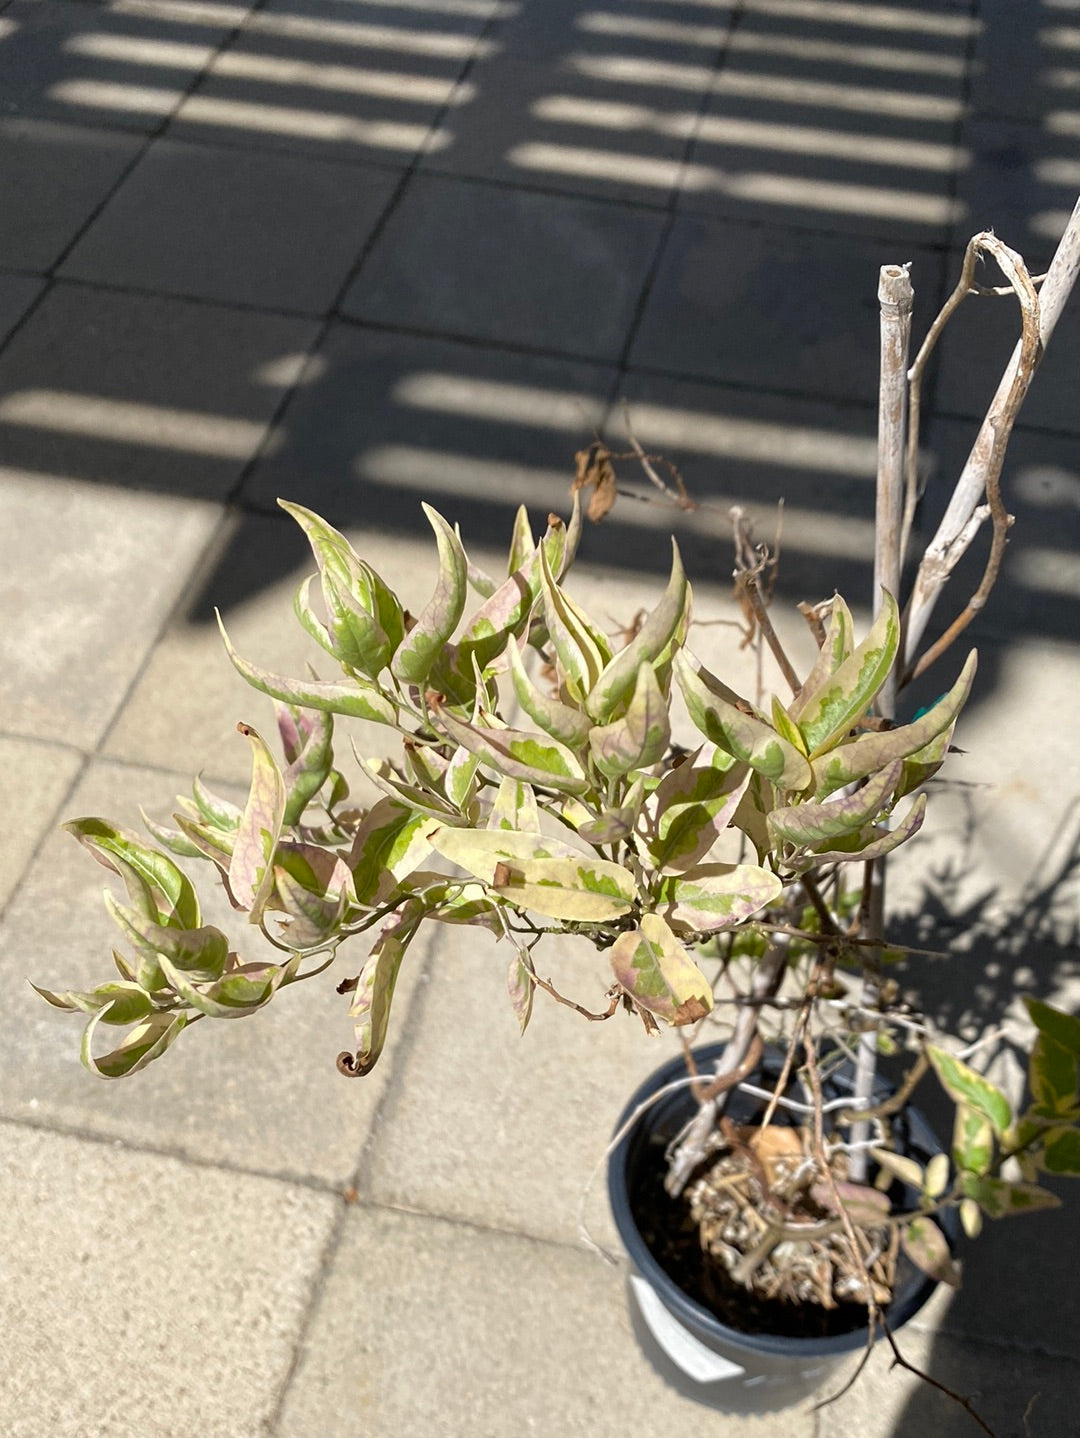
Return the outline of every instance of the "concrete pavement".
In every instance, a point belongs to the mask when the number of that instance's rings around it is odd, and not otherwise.
[[[296,673],[312,653],[289,608],[307,547],[274,498],[301,500],[347,530],[415,609],[427,597],[429,540],[421,498],[450,516],[480,560],[503,549],[515,506],[564,510],[574,452],[600,431],[619,441],[625,399],[640,442],[671,457],[706,508],[692,515],[625,501],[583,542],[577,591],[596,611],[624,620],[660,590],[673,526],[695,583],[698,614],[730,618],[728,504],[742,503],[771,535],[775,500],[786,499],[780,598],[869,597],[872,542],[878,265],[911,260],[920,322],[933,315],[970,233],[988,225],[1040,267],[1080,189],[1077,8],[1068,1],[608,0],[0,0],[0,751],[9,803],[0,843],[0,1195],[9,1220],[0,1253],[0,1433],[17,1438],[327,1438],[705,1434],[907,1438],[974,1431],[969,1418],[877,1357],[857,1390],[823,1412],[728,1420],[669,1391],[633,1346],[621,1276],[577,1244],[576,1203],[627,1093],[666,1053],[627,1024],[593,1026],[542,1002],[523,1041],[503,996],[503,962],[486,935],[437,934],[409,960],[387,1053],[371,1078],[350,1084],[333,1069],[350,1027],[332,983],[282,995],[265,1014],[210,1036],[204,1025],[140,1077],[106,1086],[78,1065],[78,1025],[44,1007],[24,979],[74,989],[106,978],[113,930],[100,902],[101,873],[56,826],[75,814],[166,818],[195,771],[238,793],[249,763],[235,720],[266,726],[270,708],[230,670],[211,617],[218,604],[242,653]],[[897,864],[894,898],[904,932],[955,957],[913,973],[939,1017],[974,1036],[1022,991],[1077,1004],[1077,763],[1080,311],[1073,300],[1039,374],[1005,473],[1015,525],[1003,582],[976,630],[983,662],[950,784],[934,795],[926,838]],[[968,1394],[1001,1434],[1019,1433],[1028,1399],[1036,1438],[1073,1438],[1080,1385],[1080,1304],[1070,1277],[1080,1228],[1075,1209],[991,1229],[966,1255],[964,1290],[937,1298],[911,1335],[911,1357]],[[930,380],[926,442],[934,464],[921,527],[930,529],[1011,343],[1012,303],[986,299],[962,311]],[[591,954],[559,953],[557,971],[584,997],[604,984]],[[611,1228],[598,1193],[589,1211],[600,1238]],[[701,646],[720,653],[731,630],[707,629]]]

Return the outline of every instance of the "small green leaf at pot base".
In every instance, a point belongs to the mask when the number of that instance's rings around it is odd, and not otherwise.
[[[930,1217],[921,1217],[913,1220],[901,1230],[901,1247],[917,1268],[936,1280],[952,1287],[958,1287],[960,1283],[960,1273],[950,1253],[947,1241],[938,1225]]]
[[[1029,1081],[1038,1114],[1047,1117],[1070,1116],[1077,1111],[1078,1095],[1078,1059],[1076,1054],[1059,1043],[1044,1031],[1038,1034],[1030,1056]]]
[[[1072,1128],[1054,1132],[1046,1142],[1042,1158],[1042,1165],[1047,1172],[1058,1175],[1080,1176],[1080,1130]]]
[[[959,1104],[970,1106],[988,1120],[997,1136],[1003,1135],[1012,1118],[1011,1106],[1005,1095],[987,1079],[958,1058],[935,1046],[928,1046],[927,1054],[946,1092]]]
[[[620,935],[611,948],[611,962],[616,979],[640,1006],[659,1019],[676,1026],[694,1023],[712,1009],[712,995],[710,986],[684,946],[658,914],[644,914],[638,927]]]
[[[273,857],[281,832],[286,801],[284,779],[264,741],[251,726],[240,724],[236,727],[251,743],[253,754],[253,773],[248,798],[236,837],[229,869],[229,883],[232,894],[241,908],[249,911],[249,922],[257,924],[273,889]]]
[[[868,635],[831,675],[801,712],[798,720],[809,755],[814,758],[832,748],[868,711],[893,665],[900,640],[900,616],[894,596],[883,590],[881,609]]]
[[[976,1202],[981,1210],[990,1218],[998,1218],[1060,1206],[1061,1200],[1054,1194],[1034,1184],[1024,1182],[1012,1183],[1001,1179],[962,1174],[960,1178],[961,1187],[966,1196]]]
[[[1033,997],[1026,997],[1025,1004],[1032,1021],[1040,1031],[1075,1055],[1080,1056],[1080,1018],[1066,1013]]]

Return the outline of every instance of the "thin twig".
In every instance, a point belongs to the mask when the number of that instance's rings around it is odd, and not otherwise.
[[[905,1358],[902,1354],[885,1316],[881,1314],[880,1321],[883,1331],[892,1351],[894,1364],[913,1374],[958,1404],[974,1421],[988,1438],[999,1438],[996,1433],[981,1417],[974,1408],[970,1400],[964,1397]]]

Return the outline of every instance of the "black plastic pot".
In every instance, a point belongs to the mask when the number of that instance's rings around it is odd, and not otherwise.
[[[865,1326],[827,1337],[795,1337],[743,1332],[727,1325],[681,1289],[658,1262],[639,1231],[629,1196],[639,1188],[646,1165],[663,1165],[665,1148],[695,1112],[696,1104],[688,1085],[655,1101],[613,1151],[608,1165],[608,1186],[613,1215],[631,1264],[628,1282],[631,1317],[638,1340],[655,1367],[686,1395],[729,1413],[768,1412],[800,1401],[867,1341]],[[886,1312],[890,1327],[896,1331],[925,1305],[937,1284],[901,1258],[893,1301]],[[909,1107],[898,1125],[904,1151],[923,1163],[942,1149],[923,1116]],[[671,1081],[687,1075],[684,1060],[679,1056],[652,1074],[633,1095],[620,1118],[616,1132],[639,1106]],[[763,1105],[737,1092],[729,1102],[728,1113],[738,1122],[748,1122]],[[749,1081],[763,1087],[779,1074],[781,1059],[770,1054]],[[722,1043],[694,1051],[699,1072],[708,1072],[722,1053]],[[842,1070],[830,1080],[833,1098],[851,1092],[851,1077]],[[951,1244],[958,1234],[954,1214],[949,1210],[944,1226]],[[886,1097],[889,1088],[879,1082],[876,1100]]]

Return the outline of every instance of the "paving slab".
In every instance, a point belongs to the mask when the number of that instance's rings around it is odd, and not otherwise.
[[[5,340],[43,290],[46,282],[35,277],[7,274],[0,274],[0,345]]]
[[[426,499],[460,524],[467,544],[488,544],[505,553],[516,506],[526,501],[540,525],[551,508],[568,513],[567,495],[576,451],[593,438],[615,375],[608,369],[336,324],[331,326],[302,384],[282,417],[274,442],[249,475],[242,492],[245,503],[270,511],[279,495],[310,505],[340,527],[376,525],[380,530],[429,535],[419,504]]]
[[[140,148],[141,140],[114,132],[37,118],[4,116],[0,121],[0,183],[7,200],[0,214],[0,264],[44,274],[56,263],[105,199]]]
[[[959,247],[980,230],[990,229],[1024,258],[1033,274],[1044,270],[1065,228],[1080,190],[1080,162],[1077,158],[1076,134],[1056,133],[1037,123],[973,120],[965,126],[961,140],[970,159],[959,176],[958,195],[966,208],[965,223],[954,230],[953,241]],[[984,268],[995,277],[984,281],[989,284],[1003,283],[991,261]]]
[[[0,1257],[0,1308],[8,1356],[0,1376],[0,1426],[9,1438],[83,1438],[90,1433],[129,1438],[152,1431],[156,1438],[178,1438],[196,1431],[218,1438],[260,1438],[289,1369],[315,1275],[338,1209],[334,1198],[299,1187],[219,1170],[0,1122],[0,1193],[10,1226]],[[255,1213],[259,1239],[252,1243],[250,1230]]]
[[[788,600],[817,599],[838,589],[854,604],[870,593],[876,460],[876,412],[861,406],[844,406],[763,394],[720,384],[675,379],[629,371],[621,384],[620,397],[608,426],[610,444],[621,451],[628,449],[626,419],[642,446],[675,465],[699,510],[685,513],[655,494],[633,459],[617,465],[620,482],[642,494],[647,502],[619,502],[598,533],[589,529],[587,538],[614,564],[622,554],[643,568],[662,570],[668,559],[656,539],[676,534],[690,572],[697,581],[727,582],[733,561],[731,507],[738,504],[751,520],[760,541],[774,542],[781,499],[784,503],[777,591]]]
[[[1005,506],[1015,518],[998,583],[973,627],[975,633],[1015,638],[1026,633],[1070,642],[1080,629],[1080,585],[1077,578],[1075,557],[1080,544],[1080,454],[1075,439],[1031,430],[1022,425],[1013,430],[1001,479]],[[976,421],[936,420],[927,431],[927,450],[933,466],[922,501],[914,539],[917,547],[932,540],[978,429]],[[982,577],[990,543],[990,528],[987,524],[953,573],[942,609],[942,625],[974,593]],[[1041,370],[1035,381],[1033,397],[1044,377]]]
[[[283,394],[294,381],[318,327],[313,321],[253,313],[231,308],[162,297],[128,295],[70,284],[55,285],[0,357],[0,446],[6,466],[57,479],[78,479],[213,500],[223,499],[257,449]]]
[[[976,1412],[998,1433],[1018,1436],[1028,1432],[1041,1438],[1071,1438],[1075,1431],[1075,1397],[1080,1379],[1080,1367],[1073,1361],[1048,1359],[1010,1346],[961,1341],[941,1335],[934,1337],[903,1330],[900,1336],[900,1350],[907,1359],[972,1402]],[[859,1380],[847,1395],[819,1412],[819,1438],[845,1438],[854,1433],[887,1433],[890,1438],[919,1438],[928,1431],[945,1438],[965,1438],[977,1429],[961,1407],[908,1372],[891,1368],[892,1354],[880,1343]],[[1023,1418],[1030,1402],[1029,1428]]]
[[[237,720],[253,723],[263,731],[275,732],[271,700],[249,686],[230,664],[213,613],[218,607],[237,652],[267,670],[302,678],[311,664],[325,680],[339,674],[336,664],[309,637],[296,619],[291,605],[299,583],[316,570],[310,547],[294,520],[279,512],[276,516],[231,514],[192,580],[174,618],[156,646],[106,741],[105,752],[130,763],[167,766],[192,775],[199,771],[246,785],[250,771],[250,748],[236,732]],[[349,526],[347,532],[358,553],[372,563],[412,613],[419,613],[429,598],[437,575],[434,537],[407,539],[374,529]],[[354,736],[366,754],[400,755],[396,731],[339,716],[335,720],[340,764],[355,785],[348,738]],[[482,565],[495,557],[469,547]]]
[[[173,110],[225,38],[243,20],[251,6],[243,0],[210,7],[185,0],[102,6],[77,3],[73,0],[16,0],[5,11],[5,25],[14,25],[0,46],[0,91],[6,111],[96,126],[116,126],[148,133],[156,129]]]
[[[3,466],[0,470],[0,489],[7,521],[0,532],[0,588],[7,613],[20,616],[5,635],[0,689],[6,730],[90,749],[99,741],[178,595],[189,570],[212,535],[219,516],[215,505],[84,484],[63,477]]]
[[[0,734],[0,766],[5,776],[5,790],[13,820],[0,835],[0,909],[14,892],[44,832],[53,820],[57,806],[67,793],[83,762],[82,755],[69,747]]]
[[[121,1082],[98,1080],[79,1063],[80,1016],[57,1012],[31,991],[27,978],[55,991],[90,988],[115,976],[110,954],[121,938],[100,896],[111,881],[67,833],[51,834],[8,908],[0,932],[4,996],[2,1024],[10,1065],[0,1105],[3,1116],[117,1140],[189,1158],[343,1188],[347,1186],[370,1134],[373,1118],[393,1071],[392,1045],[373,1074],[361,1082],[343,1077],[334,1066],[338,1054],[352,1047],[353,1035],[347,1000],[334,991],[340,977],[356,972],[367,946],[340,954],[339,968],[276,996],[264,1011],[211,1031],[203,1020],[148,1069]],[[97,815],[145,836],[139,805],[158,822],[171,823],[176,795],[190,793],[190,776],[100,761],[92,766],[65,808],[65,817]],[[203,899],[206,921],[223,928],[244,958],[279,960],[281,955],[231,911],[209,866],[197,865],[191,871]],[[427,935],[420,936],[396,994],[394,1041],[405,1024],[411,992],[423,968]],[[222,795],[242,804],[246,791],[218,785]]]
[[[878,364],[878,273],[881,265],[913,260],[917,276],[915,325],[919,330],[930,322],[941,273],[939,255],[910,245],[846,235],[831,236],[680,215],[673,225],[630,354],[630,365],[820,398],[876,403]]]
[[[214,60],[195,93],[187,98],[171,124],[170,135],[224,140],[244,148],[282,148],[322,158],[375,161],[398,167],[411,163],[444,106],[468,103],[469,91],[454,88],[477,46],[489,6],[464,4],[456,8],[415,7],[287,0],[259,7],[236,40]]]
[[[642,96],[638,87],[613,80],[603,85],[577,72],[569,58],[558,56],[543,62],[499,54],[474,64],[465,83],[473,96],[467,104],[454,105],[434,131],[421,165],[424,170],[661,206],[666,204],[680,179],[687,142],[699,123],[696,107],[677,94],[667,101],[655,95]]]
[[[1014,5],[1008,0],[981,0],[971,74],[970,102],[973,114],[980,117],[1037,121],[1051,108],[1075,108],[1075,80],[1069,81],[1076,64],[1068,42],[1070,12],[1044,0],[1031,7]]]
[[[620,357],[642,287],[662,233],[663,217],[650,212],[427,175],[414,176],[343,302],[342,312],[356,319],[610,361]]]
[[[350,1211],[331,1275],[304,1342],[300,1363],[281,1414],[277,1438],[385,1438],[404,1433],[438,1433],[441,1438],[495,1438],[528,1433],[618,1438],[631,1431],[672,1438],[690,1431],[722,1431],[734,1438],[761,1438],[776,1431],[777,1418],[734,1418],[713,1414],[669,1388],[640,1354],[630,1333],[623,1275],[585,1252],[409,1215],[359,1208]],[[781,1416],[785,1432],[796,1438],[811,1438],[814,1416],[792,1409]]]
[[[66,277],[143,290],[319,315],[328,310],[391,198],[396,182],[391,172],[370,167],[347,168],[299,157],[162,141],[153,143],[60,270]]]
[[[717,62],[729,34],[734,5],[725,0],[703,6],[682,0],[678,3],[584,7],[573,0],[552,0],[546,4],[524,3],[507,8],[493,32],[501,53],[513,59],[529,58],[546,61],[561,57],[573,65],[590,61],[617,61],[660,74],[669,66],[695,67],[708,72]]]
[[[938,344],[940,377],[934,395],[938,413],[982,418],[1021,333],[1017,304],[1009,297],[976,297],[959,306]],[[1080,407],[1077,403],[1076,375],[1080,370],[1080,304],[1074,295],[1060,318],[1023,407],[1025,427],[1046,429],[1074,436],[1080,433]],[[953,283],[960,273],[962,250],[950,255],[948,272]],[[997,284],[1002,278],[994,265],[985,266],[988,284]]]

